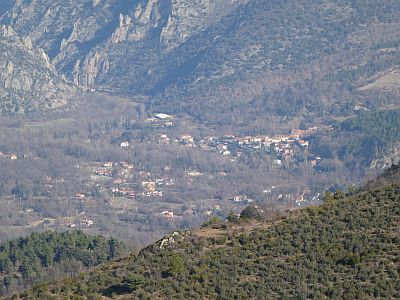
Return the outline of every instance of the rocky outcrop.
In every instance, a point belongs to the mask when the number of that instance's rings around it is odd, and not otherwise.
[[[211,25],[217,23],[222,17],[230,12],[240,5],[248,2],[250,0],[233,0],[229,1],[223,0],[171,0],[171,11],[166,25],[163,29],[160,38],[161,41],[170,47],[174,47],[184,42],[189,38],[205,29]]]
[[[120,12],[121,1],[113,0],[83,0],[78,3],[73,0],[34,0],[27,2],[17,1],[11,9],[1,18],[0,22],[12,25],[14,29],[20,36],[29,37],[34,45],[43,49],[48,55],[52,63],[60,73],[65,74],[72,81],[74,74],[74,67],[78,62],[82,66],[88,55],[94,47],[110,38],[115,27],[113,23],[118,16]]]
[[[370,168],[379,172],[383,170],[389,169],[390,167],[394,165],[398,165],[400,162],[400,143],[396,143],[387,154],[382,157],[379,158],[372,161],[371,164]]]
[[[74,82],[80,85],[90,87],[94,87],[96,79],[100,73],[105,74],[109,69],[109,62],[107,57],[103,58],[101,54],[96,52],[91,56],[87,56],[81,67],[79,59],[74,68]]]
[[[166,1],[154,0],[145,0],[133,1],[129,4],[116,0],[82,0],[79,5],[73,0],[33,0],[29,2],[18,2],[4,15],[0,21],[14,26],[17,33],[25,38],[26,45],[30,47],[34,45],[44,49],[54,66],[77,84],[90,87],[105,82],[115,81],[116,78],[110,79],[107,74],[110,69],[119,67],[127,64],[127,59],[132,60],[139,55],[143,57],[149,55],[141,68],[154,64],[155,60],[162,59],[162,55],[152,52],[166,50],[166,53],[187,41],[189,38],[216,23],[224,16],[249,0],[193,0],[170,0]],[[148,50],[144,49],[149,43],[153,43],[152,49]],[[113,74],[119,74],[119,70],[113,69]],[[136,74],[129,74],[129,78],[136,77]],[[125,79],[124,85],[130,85]],[[150,74],[155,72],[147,70]],[[34,32],[29,28],[35,28]],[[131,67],[137,69],[137,65]]]
[[[55,69],[51,64],[49,58],[42,49],[35,48],[29,38],[20,38],[10,26],[1,26],[0,32],[0,113],[4,114],[12,112],[19,113],[23,113],[40,109],[49,109],[59,107],[65,105],[67,101],[76,91],[75,87],[60,77]]]
[[[127,16],[120,14],[119,21],[119,25],[114,33],[111,38],[111,42],[114,44],[121,42],[126,40],[127,35],[131,25],[131,17],[127,15]]]

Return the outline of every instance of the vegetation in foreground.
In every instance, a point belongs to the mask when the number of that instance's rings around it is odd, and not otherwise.
[[[247,217],[225,223],[211,222],[206,226],[196,231],[177,232],[142,250],[139,254],[108,264],[76,277],[56,283],[37,286],[14,297],[38,299],[62,297],[81,299],[89,299],[101,296],[127,298],[217,298],[221,299],[266,298],[314,299],[333,298],[339,299],[400,298],[400,238],[399,234],[400,214],[400,170],[397,166],[384,176],[355,193],[346,196],[340,192],[326,195],[326,201],[323,205],[293,212],[286,216],[267,221],[248,211]],[[257,219],[248,219],[255,215]]]
[[[92,267],[115,258],[122,253],[123,245],[119,242],[113,239],[107,239],[100,235],[92,236],[85,234],[81,231],[70,231],[59,233],[57,232],[48,231],[41,233],[33,233],[28,237],[11,240],[0,244],[0,278],[2,285],[0,289],[2,295],[13,292],[19,289],[26,288],[35,283],[57,279],[75,275],[88,267]]]

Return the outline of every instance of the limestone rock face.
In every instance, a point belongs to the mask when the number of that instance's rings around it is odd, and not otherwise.
[[[387,169],[394,165],[398,165],[400,162],[400,143],[396,143],[387,154],[384,155],[384,156],[374,160],[371,163],[370,168],[380,172],[383,170]]]
[[[115,18],[117,14],[123,13],[124,5],[120,3],[128,1],[106,0],[85,0],[81,1],[67,0],[57,0],[53,1],[47,0],[33,0],[28,2],[18,1],[15,4],[7,13],[3,15],[0,21],[6,24],[11,24],[16,32],[23,37],[29,37],[33,44],[38,47],[43,49],[48,56],[50,61],[57,69],[61,73],[65,73],[67,77],[72,80],[74,75],[74,67],[79,62],[84,62],[92,49],[97,45],[111,38],[112,33],[116,30]],[[123,36],[123,32],[117,32],[115,38],[118,42]],[[91,71],[90,66],[87,70]]]
[[[10,26],[5,26],[3,25],[1,29],[1,31],[2,35],[6,38],[8,38],[12,37],[16,35],[12,27]]]
[[[112,43],[115,44],[126,40],[127,34],[130,28],[131,24],[131,17],[127,15],[127,16],[120,14],[119,21],[119,25],[114,33],[111,38]]]
[[[248,2],[250,0],[233,0],[229,1],[223,0],[171,0],[171,11],[169,15],[167,23],[163,29],[160,37],[162,42],[171,47],[174,47],[184,42],[192,36],[200,32],[209,26],[218,22],[222,17],[230,12],[240,5]]]
[[[144,74],[155,74],[151,67],[156,60],[163,59],[164,55],[184,43],[189,39],[217,22],[223,17],[239,6],[250,0],[135,0],[130,1],[108,0],[83,0],[78,2],[74,0],[33,0],[28,2],[18,1],[0,18],[0,22],[12,25],[14,29],[5,26],[5,35],[9,36],[16,33],[23,37],[25,45],[29,48],[35,46],[43,49],[49,58],[45,65],[53,64],[58,71],[77,84],[86,87],[92,87],[96,85],[118,86],[122,89],[133,88],[130,81]],[[121,79],[119,67],[129,65],[126,76]],[[138,63],[143,64],[138,69]],[[158,78],[143,78],[153,80]]]
[[[40,109],[44,110],[59,107],[65,105],[67,101],[76,91],[76,87],[66,81],[59,76],[56,70],[51,64],[49,58],[43,50],[33,46],[29,38],[20,38],[13,30],[10,26],[1,26],[0,32],[0,114],[4,114],[12,112],[17,113],[23,113]]]

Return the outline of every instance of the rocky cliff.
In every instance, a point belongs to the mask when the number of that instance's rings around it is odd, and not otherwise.
[[[20,36],[29,37],[35,45],[44,49],[57,69],[77,84],[90,87],[101,85],[131,93],[144,92],[151,89],[167,70],[178,66],[183,62],[176,54],[168,55],[172,50],[179,47],[196,35],[219,22],[222,18],[240,6],[246,4],[249,0],[219,0],[215,1],[203,0],[190,1],[186,0],[174,0],[168,1],[150,0],[146,1],[86,0],[78,4],[74,1],[42,1],[35,0],[28,2],[17,2],[0,18],[2,23],[12,25]],[[139,87],[150,80],[150,84],[144,84],[145,89]],[[124,76],[119,70],[124,66]]]
[[[30,37],[21,38],[16,34],[11,26],[1,26],[0,31],[0,112],[2,114],[11,112],[22,113],[33,111],[37,109],[44,110],[59,107],[67,103],[68,98],[76,92],[76,88],[58,75],[57,71],[52,65],[48,56],[43,50],[34,46],[31,41]]]

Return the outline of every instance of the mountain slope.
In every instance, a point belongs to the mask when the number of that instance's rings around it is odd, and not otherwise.
[[[57,71],[52,66],[47,56],[42,50],[35,47],[29,38],[20,38],[10,26],[2,26],[0,29],[0,101],[0,112],[2,114],[11,112],[22,113],[39,109],[43,110],[62,106],[76,92],[76,88],[58,75]]]
[[[1,18],[3,23],[11,24],[20,35],[29,37],[49,54],[57,67],[70,75],[80,73],[75,79],[83,85],[104,84],[132,93],[155,91],[167,83],[165,79],[173,76],[169,83],[185,82],[190,83],[196,80],[219,81],[224,78],[266,70],[278,70],[291,65],[303,64],[324,55],[348,48],[368,49],[377,40],[386,40],[383,36],[373,36],[366,42],[362,37],[360,30],[367,31],[382,24],[391,24],[391,34],[386,36],[391,40],[399,37],[396,28],[400,18],[392,12],[399,8],[397,1],[385,0],[385,6],[371,1],[353,1],[345,2],[334,0],[317,3],[308,0],[298,1],[272,1],[220,0],[211,2],[203,0],[192,1],[180,0],[161,2],[156,0],[148,1],[84,1],[79,5],[72,1],[36,1],[18,2]],[[120,75],[124,85],[117,84]],[[150,80],[150,85],[141,86]],[[187,73],[193,74],[185,79]],[[119,70],[122,65],[127,69]]]
[[[78,4],[74,1],[35,1],[17,2],[1,17],[0,22],[12,25],[21,36],[30,37],[34,43],[46,51],[57,69],[77,84],[124,95],[150,95],[152,105],[171,113],[188,113],[203,121],[218,123],[220,119],[229,124],[247,123],[270,116],[289,116],[311,113],[316,117],[321,115],[345,113],[351,99],[365,99],[363,88],[373,79],[399,65],[400,16],[396,13],[400,8],[399,1],[387,0],[383,2],[354,0],[350,1],[331,0],[317,1],[304,0],[300,1],[196,0],[145,1],[85,0]]]
[[[399,298],[400,284],[399,268],[400,264],[399,234],[400,218],[400,174],[398,168],[394,168],[375,184],[350,196],[345,197],[340,193],[326,195],[326,203],[320,206],[293,212],[289,216],[270,221],[250,221],[242,220],[238,223],[216,224],[196,231],[176,233],[142,250],[139,254],[102,267],[75,279],[40,287],[19,296],[23,298],[41,298],[55,296],[98,296],[132,298],[217,298],[221,299],[244,298],[363,298]]]

